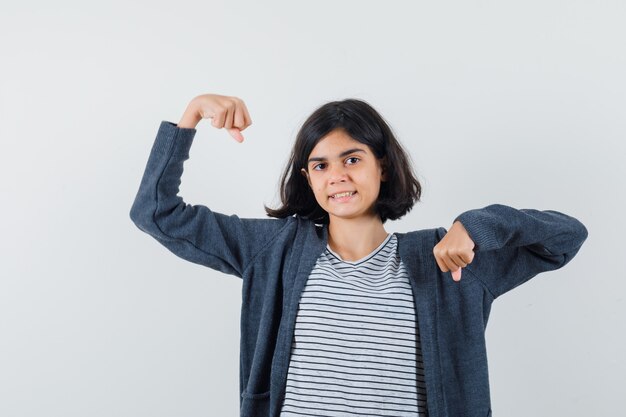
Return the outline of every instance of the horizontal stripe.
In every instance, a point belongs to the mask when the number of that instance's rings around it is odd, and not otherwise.
[[[289,365],[284,402],[281,409],[280,417],[299,416],[427,416],[424,371],[413,296],[407,272],[398,255],[396,235],[390,233],[385,240],[368,255],[356,261],[345,261],[327,245],[326,250],[321,254],[309,276],[299,303]]]

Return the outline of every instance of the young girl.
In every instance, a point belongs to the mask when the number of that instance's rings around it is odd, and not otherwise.
[[[447,231],[444,227],[388,234],[383,223],[403,217],[419,199],[422,189],[412,172],[409,158],[382,117],[365,101],[354,99],[330,102],[317,109],[306,121],[298,133],[280,188],[282,204],[278,209],[265,208],[270,219],[246,218],[214,212],[206,206],[186,204],[178,194],[180,180],[199,121],[207,117],[215,128],[225,128],[239,143],[244,141],[242,133],[252,122],[244,102],[238,98],[207,93],[193,98],[178,125],[162,120],[129,216],[136,225],[181,258],[242,278],[240,369],[241,416],[447,416],[491,416],[485,335],[492,300],[542,272],[561,268],[574,257],[587,237],[587,228],[575,218],[553,210],[516,209],[499,203],[467,211],[456,217]]]

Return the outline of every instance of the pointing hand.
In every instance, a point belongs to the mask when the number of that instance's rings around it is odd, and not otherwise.
[[[213,94],[204,94],[194,97],[188,107],[188,110],[183,117],[185,127],[190,119],[193,128],[201,119],[211,119],[211,126],[219,129],[224,128],[236,140],[241,143],[244,139],[241,132],[253,123],[245,103],[238,97]]]
[[[474,257],[474,253],[473,249],[475,246],[467,231],[460,221],[456,221],[437,245],[433,249],[433,253],[440,269],[444,272],[450,271],[454,281],[460,281],[462,268],[471,263]]]

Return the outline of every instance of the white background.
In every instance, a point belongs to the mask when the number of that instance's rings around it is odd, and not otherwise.
[[[177,258],[132,223],[128,215],[161,120],[178,122],[189,101],[199,93],[236,95],[246,101],[253,120],[241,145],[205,120],[199,126],[180,190],[186,202],[206,204],[216,211],[248,217],[265,217],[263,203],[276,206],[278,180],[299,127],[313,110],[327,101],[352,97],[366,100],[381,112],[410,153],[424,190],[422,199],[404,219],[386,224],[388,232],[447,227],[460,212],[498,202],[518,208],[554,209],[579,218],[590,234],[576,258],[564,268],[538,276],[494,301],[487,332],[492,408],[495,416],[613,416],[622,412],[626,382],[624,322],[624,166],[626,122],[626,4],[622,1],[314,1],[153,1],[37,2],[0,6],[0,133],[2,161],[0,165],[0,416],[61,416],[236,416],[239,404],[239,319],[241,280]]]

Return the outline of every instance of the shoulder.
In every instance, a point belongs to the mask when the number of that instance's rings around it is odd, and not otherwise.
[[[446,233],[446,229],[442,227],[425,229],[406,232],[396,232],[398,247],[398,252],[401,259],[405,262],[413,263],[419,260],[426,261],[433,256],[433,248]]]
[[[245,219],[254,225],[255,232],[263,234],[266,230],[271,229],[272,233],[268,235],[269,239],[266,242],[265,247],[288,246],[301,246],[308,242],[325,240],[327,235],[327,228],[323,225],[316,224],[315,222],[297,215],[287,217],[278,219],[273,218],[269,219]]]
[[[411,244],[426,245],[435,244],[443,238],[448,231],[443,227],[439,227],[437,228],[433,228],[416,230],[407,232],[396,232],[394,233],[397,237],[399,244]]]

